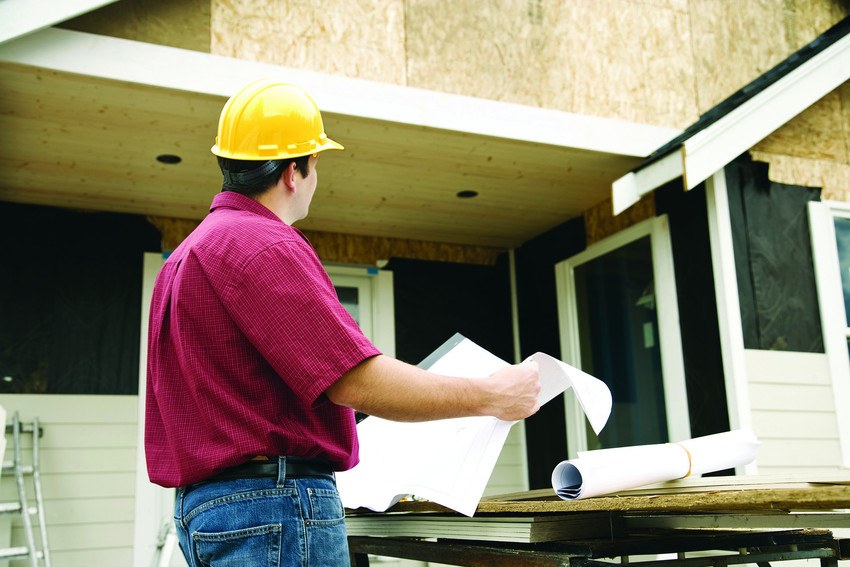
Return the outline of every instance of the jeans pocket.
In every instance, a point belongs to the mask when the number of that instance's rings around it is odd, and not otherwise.
[[[278,524],[267,525],[231,531],[214,533],[196,532],[192,534],[196,555],[202,566],[229,567],[272,566],[278,566],[281,552],[282,526]]]
[[[311,487],[306,489],[309,507],[308,514],[307,523],[329,523],[331,524],[344,521],[344,510],[337,490]]]

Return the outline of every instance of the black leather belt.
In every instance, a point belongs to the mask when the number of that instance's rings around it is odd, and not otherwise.
[[[245,478],[278,477],[279,463],[276,457],[268,460],[254,460],[223,470],[206,480],[212,481],[219,480]],[[326,478],[330,480],[335,480],[333,468],[326,463],[293,458],[286,458],[285,478]]]

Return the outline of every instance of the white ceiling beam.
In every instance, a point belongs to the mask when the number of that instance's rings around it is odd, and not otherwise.
[[[0,0],[0,44],[45,28],[113,3],[118,0]]]
[[[297,84],[308,90],[325,112],[436,128],[626,156],[644,157],[680,132],[673,129],[581,115],[541,108],[413,88],[223,57],[187,50],[55,28],[49,28],[0,46],[0,60],[61,71],[211,95],[230,96],[248,81],[260,77],[274,77]]]

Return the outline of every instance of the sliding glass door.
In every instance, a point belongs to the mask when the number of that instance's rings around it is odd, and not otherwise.
[[[589,248],[584,252],[557,265],[562,350],[565,360],[604,381],[612,391],[613,407],[609,422],[598,437],[587,427],[579,409],[568,396],[568,448],[571,455],[580,450],[658,443],[689,438],[689,428],[674,280],[666,218],[660,217],[637,225]]]

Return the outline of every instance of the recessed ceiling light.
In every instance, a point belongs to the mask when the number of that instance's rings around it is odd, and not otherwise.
[[[180,156],[172,154],[161,154],[156,157],[157,161],[166,164],[177,164],[183,160]]]
[[[473,190],[461,190],[463,191],[459,191],[456,195],[458,198],[465,199],[473,198],[477,196],[478,196],[478,192]]]

